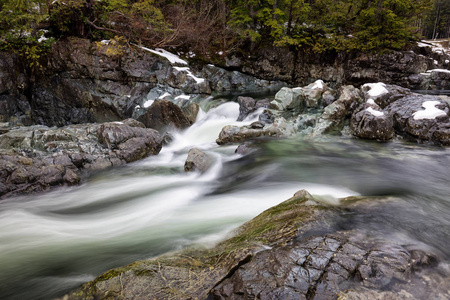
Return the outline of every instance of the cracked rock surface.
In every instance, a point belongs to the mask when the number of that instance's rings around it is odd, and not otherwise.
[[[385,197],[353,197],[342,199],[340,208],[321,205],[307,192],[302,190],[296,193],[293,198],[267,210],[237,229],[233,237],[210,249],[190,248],[108,271],[93,281],[86,284],[61,299],[256,299],[449,299],[449,271],[438,252],[412,239],[399,239],[394,235],[379,235],[370,228],[362,229],[336,225],[343,215],[358,214],[365,210],[368,214],[375,213],[380,206],[386,206],[389,211],[391,204],[402,200]]]

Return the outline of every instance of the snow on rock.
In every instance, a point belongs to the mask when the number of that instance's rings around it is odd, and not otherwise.
[[[158,48],[154,50],[141,46],[139,47],[144,50],[145,50],[160,56],[165,58],[169,60],[171,64],[175,64],[175,63],[179,64],[188,65],[188,63],[180,58],[180,57],[163,49]]]
[[[431,70],[426,71],[429,72],[437,72],[450,73],[450,70],[444,69],[433,69]]]
[[[418,111],[413,114],[414,118],[414,120],[429,119],[434,119],[440,116],[444,116],[446,115],[445,111],[442,110],[435,107],[436,105],[440,104],[440,101],[425,101],[422,105],[422,107],[426,109],[422,111]]]
[[[372,99],[368,99],[366,103],[374,105],[376,105],[375,101]]]
[[[364,84],[362,87],[366,89],[368,88],[368,94],[371,98],[375,98],[383,95],[389,93],[389,91],[384,87],[387,86],[383,83],[379,82],[377,83],[372,83]]]
[[[205,80],[204,78],[200,78],[195,76],[188,67],[174,67],[174,69],[176,69],[178,71],[186,72],[188,76],[189,76],[195,80],[197,84],[203,83]]]
[[[319,80],[315,81],[311,88],[312,89],[323,89],[324,87],[324,82],[322,80]]]
[[[185,100],[189,100],[190,98],[190,96],[188,95],[180,95],[176,97],[175,96],[175,100],[181,99]]]
[[[153,104],[155,100],[147,100],[143,105],[144,108],[148,108],[149,107]]]
[[[380,111],[375,110],[371,107],[367,108],[366,111],[370,113],[374,116],[377,117],[384,116],[384,113]]]

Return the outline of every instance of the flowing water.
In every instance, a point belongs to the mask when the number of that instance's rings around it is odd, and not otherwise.
[[[50,299],[94,278],[108,269],[182,248],[194,243],[211,245],[224,238],[233,229],[266,209],[287,199],[300,189],[304,189],[333,205],[338,205],[338,198],[353,195],[394,195],[405,199],[404,203],[395,209],[381,210],[376,214],[353,216],[339,226],[367,227],[382,234],[397,235],[411,242],[423,243],[440,253],[445,262],[450,256],[450,190],[449,182],[450,149],[397,142],[382,144],[339,137],[308,141],[300,137],[259,142],[260,151],[244,157],[234,153],[236,146],[217,146],[215,140],[224,124],[237,124],[238,104],[227,102],[200,115],[192,127],[176,135],[171,146],[164,147],[159,155],[134,163],[97,174],[78,187],[63,189],[37,196],[33,195],[8,199],[0,203],[0,299]],[[204,174],[183,172],[183,167],[188,150],[194,146],[202,149],[214,157],[215,162],[212,168]],[[257,117],[252,116],[242,123],[249,123]]]

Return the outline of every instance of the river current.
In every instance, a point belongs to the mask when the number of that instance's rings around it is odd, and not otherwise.
[[[92,176],[81,186],[56,190],[49,193],[11,198],[0,202],[0,299],[49,299],[59,296],[110,269],[195,244],[213,245],[227,236],[231,230],[265,210],[289,198],[298,190],[305,189],[330,205],[339,205],[339,198],[354,195],[394,195],[404,200],[402,205],[386,210],[380,209],[378,214],[351,216],[338,226],[366,227],[385,235],[395,235],[410,242],[424,244],[439,253],[445,264],[450,258],[450,149],[426,145],[415,145],[399,141],[381,144],[344,137],[326,137],[312,141],[299,136],[285,139],[258,142],[260,150],[248,156],[234,154],[236,146],[218,146],[215,141],[222,127],[229,124],[245,124],[256,120],[257,113],[242,122],[236,122],[240,107],[234,102],[227,102],[199,115],[195,124],[190,128],[175,135],[173,143],[163,148],[160,154],[125,166],[105,171]],[[183,169],[188,150],[196,146],[214,157],[214,166],[205,173],[185,173]]]

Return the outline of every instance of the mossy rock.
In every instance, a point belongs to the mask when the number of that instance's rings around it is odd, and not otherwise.
[[[212,249],[189,248],[182,251],[168,254],[149,260],[139,261],[124,267],[111,270],[66,296],[62,299],[190,299],[205,299],[213,288],[241,265],[251,260],[254,254],[262,249],[263,245],[271,246],[284,244],[297,236],[299,228],[307,224],[320,219],[323,213],[331,209],[320,205],[314,201],[311,195],[304,190],[292,198],[280,204],[265,211],[236,230],[233,237],[222,242]]]

